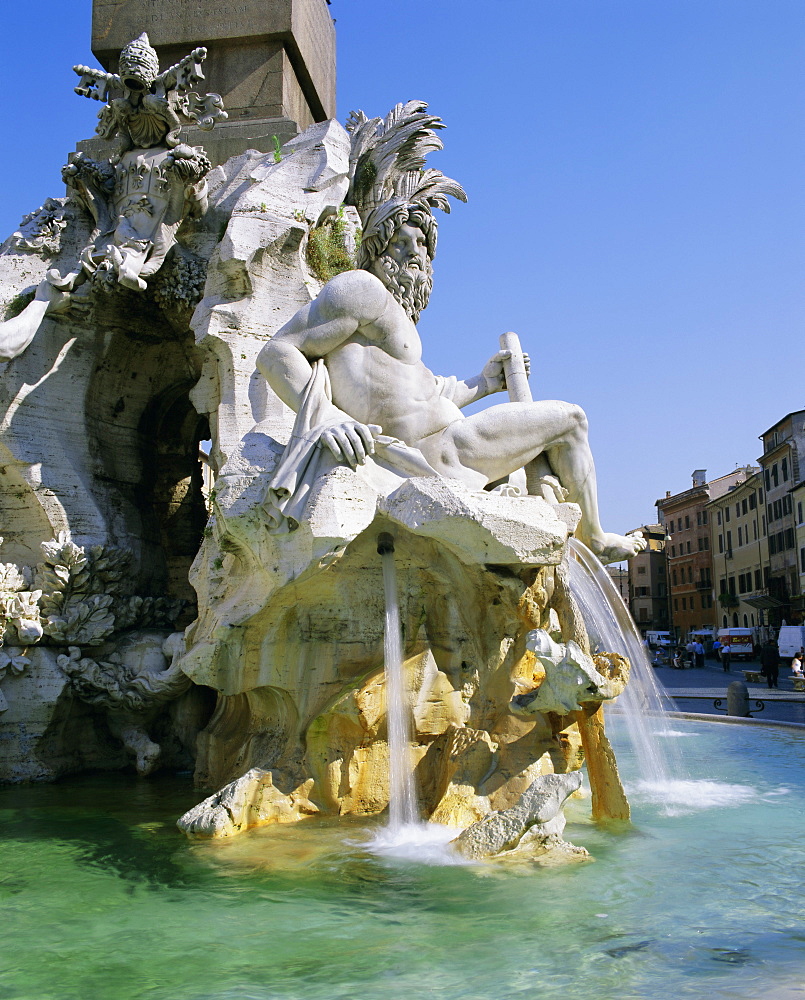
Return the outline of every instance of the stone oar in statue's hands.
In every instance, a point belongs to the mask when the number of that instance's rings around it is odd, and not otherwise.
[[[511,402],[528,403],[533,401],[529,378],[528,356],[523,353],[518,334],[511,332],[500,335],[500,349],[509,353],[508,358],[503,361],[503,365],[506,387]],[[546,456],[542,453],[525,466],[527,490],[528,494],[542,497],[552,504],[560,503],[567,499],[567,492],[553,472]]]
[[[602,705],[583,706],[581,711],[573,713],[583,744],[593,804],[593,818],[597,821],[629,821],[630,810],[617,769],[615,757],[605,731]],[[500,336],[500,349],[509,352],[509,357],[502,362],[510,401],[526,403],[533,399],[528,377],[529,373],[527,359],[522,350],[517,334],[508,332]],[[525,467],[528,494],[542,497],[551,503],[562,503],[569,495],[555,476],[545,455],[540,455]]]

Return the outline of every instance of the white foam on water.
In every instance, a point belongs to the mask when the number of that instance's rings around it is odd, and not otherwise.
[[[433,823],[407,823],[397,827],[386,826],[378,829],[370,841],[361,845],[376,855],[412,861],[432,865],[461,865],[470,863],[450,848],[449,843],[459,835],[460,829]]]
[[[633,801],[661,806],[661,814],[669,816],[681,816],[710,809],[729,808],[737,807],[760,799],[760,795],[756,789],[750,786],[705,780],[672,780],[661,781],[639,780],[627,786],[627,793]]]
[[[693,733],[669,729],[667,730],[655,730],[655,735],[659,737],[691,737],[697,735]]]
[[[791,789],[785,786],[782,786],[768,791],[763,794],[763,799],[783,796],[791,794]]]

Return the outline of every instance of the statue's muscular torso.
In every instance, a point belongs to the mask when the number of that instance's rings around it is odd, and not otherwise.
[[[333,403],[346,414],[365,424],[379,424],[384,432],[413,445],[463,417],[454,402],[440,394],[440,382],[421,360],[422,348],[417,330],[403,309],[377,278],[367,271],[350,271],[333,278],[314,302],[303,310],[274,337],[275,348],[288,341],[310,362],[323,357],[330,375]]]

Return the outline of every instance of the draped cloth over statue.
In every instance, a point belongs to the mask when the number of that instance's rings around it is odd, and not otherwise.
[[[312,374],[305,388],[288,444],[269,484],[263,506],[272,532],[294,531],[298,526],[313,487],[319,477],[339,463],[321,441],[323,432],[340,422],[332,416],[332,398],[329,374],[323,360],[319,359],[312,366]],[[391,436],[374,434],[375,454],[358,467],[359,473],[383,493],[387,493],[405,479],[416,477],[434,477],[438,475],[418,450]]]

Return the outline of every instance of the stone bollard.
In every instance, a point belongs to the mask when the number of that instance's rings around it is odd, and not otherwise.
[[[727,714],[730,716],[749,717],[749,705],[748,690],[746,684],[742,681],[735,680],[729,684],[727,690]]]

